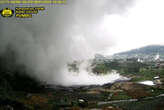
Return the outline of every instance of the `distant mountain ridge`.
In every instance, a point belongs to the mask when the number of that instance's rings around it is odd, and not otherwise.
[[[157,56],[157,55],[161,57],[163,60],[164,58],[164,45],[149,45],[147,46],[135,49],[133,49],[129,51],[121,52],[113,55],[114,58],[129,58],[134,57],[143,58],[147,57],[145,58],[152,58]]]
[[[137,53],[144,54],[158,54],[156,53],[160,54],[164,54],[164,45],[148,45],[150,46],[140,47],[142,48],[133,49],[129,51],[118,53],[114,55],[118,55],[131,54],[139,54]]]

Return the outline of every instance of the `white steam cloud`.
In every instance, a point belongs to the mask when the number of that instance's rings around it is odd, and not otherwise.
[[[40,15],[36,15],[31,19],[24,19],[8,18],[4,18],[0,17],[0,50],[1,54],[5,50],[7,45],[11,45],[18,55],[17,58],[18,62],[26,66],[32,73],[35,76],[41,80],[56,84],[60,84],[64,85],[67,84],[71,85],[76,84],[93,84],[96,82],[100,82],[100,84],[107,82],[114,81],[114,76],[116,79],[120,76],[117,74],[113,74],[106,76],[101,76],[97,77],[94,75],[91,76],[85,71],[82,70],[82,74],[76,77],[72,76],[71,73],[66,72],[66,66],[68,62],[75,60],[83,59],[87,59],[92,56],[96,53],[102,53],[108,48],[112,48],[115,44],[114,38],[110,31],[105,31],[102,27],[102,21],[105,15],[116,14],[120,14],[127,11],[133,0],[97,0],[99,1],[91,0],[67,0],[67,4],[63,5],[58,5],[47,7],[47,9],[45,12],[41,12]],[[7,6],[12,8],[14,5],[1,5],[2,8]]]
[[[65,69],[65,73],[66,73],[70,74],[65,76],[65,80],[64,85],[68,86],[73,85],[96,85],[94,84],[98,85],[102,85],[108,83],[113,83],[114,81],[121,80],[130,80],[127,78],[119,75],[119,73],[116,73],[118,72],[114,70],[110,72],[105,74],[105,75],[103,74],[97,75],[91,72],[93,71],[91,69],[93,68],[89,65],[91,65],[91,62],[87,61],[84,61],[80,63],[78,67],[79,68],[79,72],[73,72],[66,70]]]

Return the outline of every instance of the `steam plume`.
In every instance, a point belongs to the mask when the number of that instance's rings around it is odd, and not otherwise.
[[[0,53],[3,53],[5,50],[7,45],[11,45],[16,53],[18,54],[17,59],[18,62],[24,65],[31,71],[33,75],[41,80],[46,81],[50,83],[61,84],[65,84],[65,81],[69,75],[65,71],[67,62],[80,59],[87,59],[92,56],[96,53],[100,53],[107,48],[111,48],[115,44],[113,36],[109,33],[104,31],[101,27],[101,22],[105,15],[110,14],[120,14],[126,11],[131,4],[133,0],[97,0],[99,1],[91,0],[67,0],[67,4],[63,5],[57,5],[49,7],[46,7],[46,11],[42,12],[38,15],[36,15],[31,19],[24,19],[8,18],[4,18],[0,17]],[[2,8],[7,6],[13,8],[13,5],[2,5]]]

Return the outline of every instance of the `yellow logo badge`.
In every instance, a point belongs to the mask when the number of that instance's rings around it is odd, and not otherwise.
[[[0,11],[0,12],[3,17],[12,17],[14,13],[14,10],[13,10],[9,8],[5,8]]]

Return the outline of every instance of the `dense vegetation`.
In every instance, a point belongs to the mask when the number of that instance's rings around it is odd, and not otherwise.
[[[135,61],[131,62],[125,62],[127,61],[123,62],[119,62],[119,60],[116,60],[112,61],[104,62],[100,64],[94,64],[97,65],[93,68],[93,72],[100,73],[105,73],[109,71],[110,72],[112,70],[116,70],[122,73],[136,73],[140,72],[140,69],[145,67],[146,69],[147,65],[146,64]]]
[[[124,61],[121,60],[123,59],[117,59],[110,61],[104,61],[98,64],[94,63],[93,65],[95,65],[93,69],[91,70],[96,74],[105,74],[112,71],[112,70],[116,70],[121,74],[128,77],[129,76],[133,77],[134,76],[138,76],[132,79],[137,81],[140,80],[154,80],[152,79],[156,76],[161,76],[159,77],[164,78],[164,68],[162,67],[156,67],[156,62],[148,62],[150,63],[144,62],[139,62],[134,58],[135,59],[130,59],[130,62],[128,59]]]

